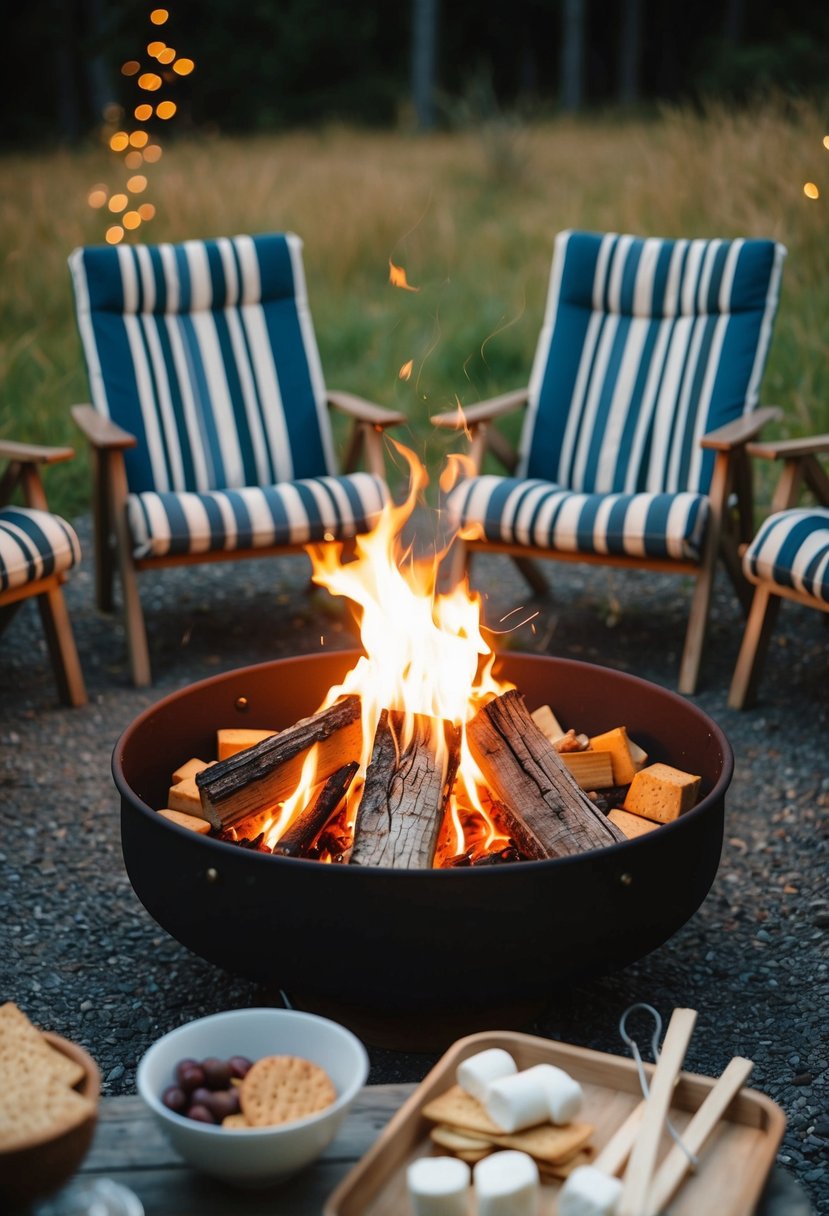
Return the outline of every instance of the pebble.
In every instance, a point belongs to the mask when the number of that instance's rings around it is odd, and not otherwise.
[[[108,1095],[134,1092],[135,1065],[154,1039],[184,1022],[222,1009],[279,1002],[278,993],[225,973],[191,954],[163,932],[135,898],[121,862],[117,797],[110,771],[112,748],[122,729],[158,698],[210,672],[318,649],[321,634],[331,648],[354,645],[306,595],[308,568],[304,557],[285,561],[197,566],[146,575],[146,608],[157,684],[139,691],[129,685],[121,623],[94,610],[91,585],[70,577],[66,594],[91,703],[75,711],[57,707],[37,613],[20,612],[0,641],[0,789],[13,796],[16,814],[3,820],[0,890],[5,945],[0,955],[0,991],[41,1024],[80,1040],[98,1060]],[[829,909],[825,880],[829,848],[824,807],[829,806],[825,753],[829,664],[821,616],[787,603],[777,628],[791,644],[769,650],[759,708],[741,713],[727,709],[726,696],[743,622],[726,577],[716,582],[712,618],[716,644],[706,649],[697,704],[718,722],[732,743],[737,767],[726,799],[727,835],[746,846],[727,847],[713,889],[698,913],[667,943],[623,971],[559,990],[523,1030],[621,1055],[618,1018],[630,1004],[647,999],[667,1017],[674,1006],[689,1005],[701,1011],[685,1065],[689,1071],[717,1076],[734,1053],[756,1061],[751,1083],[781,1105],[789,1119],[779,1160],[807,1192],[816,1210],[829,1213],[829,1054],[825,1040],[829,987],[826,949]],[[516,649],[545,649],[565,657],[591,657],[675,688],[677,644],[687,623],[688,593],[681,580],[559,564],[554,606],[539,602],[540,619],[512,639]],[[507,559],[479,558],[474,573],[488,593],[488,620],[495,623],[527,594]],[[420,1081],[439,1054],[370,1049],[370,1084]],[[78,521],[88,572],[93,570],[90,520]],[[607,630],[599,604],[614,604],[615,629]],[[57,756],[57,777],[43,770],[43,755]],[[793,658],[814,653],[792,679]]]

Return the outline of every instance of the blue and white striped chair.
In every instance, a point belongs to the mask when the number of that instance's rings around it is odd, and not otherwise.
[[[72,458],[72,448],[55,448],[0,440],[0,459],[9,462],[0,480],[0,631],[7,626],[23,600],[35,597],[39,609],[60,697],[65,704],[79,706],[87,703],[86,690],[62,589],[67,574],[80,562],[81,552],[77,534],[65,520],[50,512],[40,474],[40,467]],[[21,490],[24,505],[13,505],[10,500],[16,488]]]
[[[829,613],[829,479],[817,459],[817,455],[829,453],[829,435],[749,446],[751,456],[781,460],[783,464],[770,514],[743,553],[743,568],[746,578],[756,586],[729,694],[729,705],[740,710],[754,700],[763,663],[781,603],[784,598]],[[810,490],[820,505],[798,506],[800,490],[804,486]]]
[[[140,686],[150,682],[149,652],[135,572],[159,566],[293,552],[312,542],[347,541],[373,525],[387,497],[381,432],[406,418],[345,393],[326,391],[307,298],[300,238],[290,234],[272,234],[170,244],[80,248],[69,257],[77,315],[94,406],[74,406],[73,415],[93,445],[95,465],[97,596],[103,610],[112,609],[112,533],[119,562],[133,681]],[[355,424],[347,461],[353,465],[363,447],[369,471],[338,474],[328,410],[331,405],[350,415]]]
[[[511,553],[536,592],[547,590],[532,557],[639,567],[694,575],[696,583],[679,678],[680,691],[691,693],[696,687],[717,555],[722,543],[730,572],[742,589],[734,530],[747,540],[751,530],[750,469],[744,446],[777,411],[755,409],[777,304],[784,247],[767,240],[672,240],[566,231],[556,238],[545,316],[528,388],[432,419],[443,429],[470,427],[474,472],[451,491],[446,502],[451,521],[463,530],[466,545],[457,547],[455,575],[472,550]],[[518,407],[527,407],[518,454],[492,422]],[[480,471],[488,449],[507,468],[507,477]],[[725,507],[737,495],[737,519]]]

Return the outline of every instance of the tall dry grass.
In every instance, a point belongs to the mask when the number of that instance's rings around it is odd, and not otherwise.
[[[303,236],[310,296],[327,382],[407,411],[416,447],[432,459],[442,450],[426,421],[431,411],[525,384],[541,318],[554,233],[568,226],[674,236],[771,236],[789,247],[782,301],[764,386],[764,398],[785,407],[784,433],[829,430],[827,355],[829,304],[829,154],[821,145],[826,120],[815,105],[786,106],[771,101],[742,113],[714,105],[704,112],[667,111],[651,121],[563,120],[535,127],[494,120],[448,134],[419,137],[339,129],[250,139],[196,138],[169,143],[151,174],[149,195],[159,212],[144,232],[151,241],[288,229]],[[119,185],[115,167],[104,150],[81,150],[0,159],[0,242],[4,280],[0,300],[0,434],[46,442],[78,442],[67,409],[88,392],[73,316],[66,259],[73,246],[102,241],[106,218],[86,205],[88,189],[97,181]],[[84,457],[50,472],[50,497],[70,516],[88,507],[88,473]],[[388,258],[404,266],[417,292],[397,291],[388,285]],[[801,192],[807,178],[821,185],[825,198],[811,203]],[[413,378],[399,380],[398,369],[412,358]]]

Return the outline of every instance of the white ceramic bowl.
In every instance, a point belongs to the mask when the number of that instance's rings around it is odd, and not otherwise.
[[[239,1186],[264,1187],[285,1179],[315,1160],[332,1140],[368,1074],[368,1057],[362,1044],[350,1031],[330,1020],[303,1012],[265,1008],[252,1008],[219,1013],[186,1024],[158,1039],[143,1056],[137,1070],[137,1091],[161,1124],[174,1148],[195,1168]],[[314,1115],[287,1124],[259,1129],[232,1130],[191,1120],[166,1108],[160,1099],[164,1089],[173,1082],[174,1066],[183,1058],[246,1056],[252,1060],[282,1053],[302,1057],[326,1069],[338,1095],[332,1106]]]

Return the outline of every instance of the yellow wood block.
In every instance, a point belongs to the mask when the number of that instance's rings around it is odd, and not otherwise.
[[[174,785],[193,777],[199,772],[203,771],[208,765],[208,763],[198,758],[192,758],[173,772],[171,780]]]
[[[210,832],[210,824],[205,820],[172,808],[160,810],[159,814],[170,821],[200,834],[204,834]]]
[[[628,745],[632,761],[637,772],[646,765],[648,760],[648,753],[638,745],[635,741],[628,737]]]
[[[626,727],[621,726],[590,738],[590,747],[596,751],[607,751],[611,753],[612,758],[614,785],[627,785],[632,781],[637,769],[632,756]]]
[[[615,784],[613,773],[612,756],[609,751],[595,751],[589,749],[584,751],[560,753],[559,758],[582,789],[593,790],[611,787]]]
[[[634,776],[623,805],[625,810],[660,823],[670,822],[696,804],[701,778],[661,763],[655,763],[643,769]]]
[[[171,809],[200,818],[204,818],[199,790],[196,784],[196,777],[192,776],[171,786],[168,792],[167,806]]]
[[[646,834],[661,825],[639,815],[633,814],[621,809],[612,809],[608,815],[608,819],[623,832],[628,839]]]
[[[540,730],[550,742],[555,742],[562,737],[565,733],[549,705],[542,705],[532,712],[531,716]]]
[[[262,730],[227,728],[217,730],[217,756],[220,761],[228,758],[276,734],[274,730]]]

